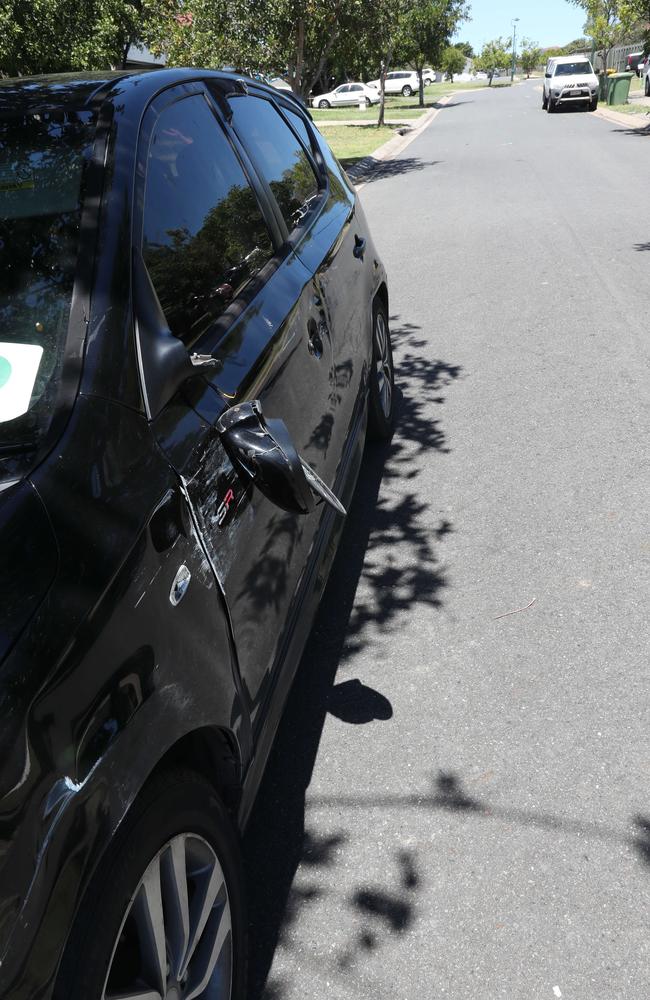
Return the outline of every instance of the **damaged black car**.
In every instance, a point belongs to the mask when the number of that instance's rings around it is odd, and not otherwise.
[[[238,842],[252,807],[287,695],[320,599],[357,477],[366,437],[390,438],[395,409],[386,276],[353,189],[307,112],[284,92],[224,72],[167,71],[75,75],[0,81],[0,996],[5,1000],[241,999],[245,988],[245,922]]]

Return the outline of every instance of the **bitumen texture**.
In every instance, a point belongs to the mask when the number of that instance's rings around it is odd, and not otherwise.
[[[582,111],[546,115],[533,82],[504,90],[457,95],[422,134],[363,187],[361,199],[390,280],[392,326],[400,397],[398,427],[390,447],[369,449],[328,589],[285,715],[246,842],[251,918],[251,1000],[399,1000],[445,997],[454,1000],[641,1000],[650,987],[650,748],[648,712],[650,329],[650,137]]]

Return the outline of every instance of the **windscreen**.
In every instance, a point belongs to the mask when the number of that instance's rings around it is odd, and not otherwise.
[[[588,61],[577,61],[575,62],[557,64],[555,70],[555,76],[585,75],[589,75],[593,73],[591,65]]]
[[[77,260],[84,170],[90,151],[91,127],[89,114],[58,110],[0,116],[0,474],[7,471],[12,457],[36,449],[50,425],[60,382]]]

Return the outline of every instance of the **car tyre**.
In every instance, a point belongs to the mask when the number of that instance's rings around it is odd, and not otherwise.
[[[556,110],[556,104],[552,97],[549,95],[547,102],[547,113],[554,113]]]
[[[392,437],[395,421],[395,390],[393,357],[388,318],[385,306],[378,298],[373,303],[372,365],[369,378],[368,435],[372,441],[387,441]]]
[[[650,76],[646,76],[645,78],[644,85],[644,92],[646,97],[650,96]]]
[[[326,100],[320,100],[318,103],[318,108],[322,109],[326,109],[330,108],[330,102]]]
[[[372,102],[369,97],[365,97],[365,104],[366,108],[370,108],[372,106]]]
[[[194,772],[180,769],[161,773],[148,784],[134,804],[89,886],[66,950],[53,1000],[100,1000],[107,992],[128,996],[149,990],[168,996],[209,996],[219,1000],[243,1000],[246,986],[246,921],[239,847],[228,815],[211,784]],[[150,929],[157,926],[161,932],[156,936]]]
[[[592,112],[596,111],[598,106],[598,97],[594,97],[596,98],[591,99],[589,103],[589,111]]]
[[[413,92],[412,88],[408,85],[405,85],[402,89],[402,94],[404,97],[408,97],[412,96]]]
[[[547,109],[547,105],[548,103],[546,95],[544,91],[543,90],[542,99],[542,109],[545,110]]]

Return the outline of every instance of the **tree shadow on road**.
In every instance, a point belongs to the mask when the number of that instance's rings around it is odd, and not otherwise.
[[[429,358],[430,341],[418,327],[392,318],[399,399],[396,431],[391,443],[367,448],[336,559],[289,698],[244,841],[244,856],[248,882],[251,948],[249,1000],[275,1000],[282,995],[281,983],[266,983],[278,942],[289,948],[288,932],[301,910],[322,898],[324,870],[333,867],[351,834],[344,827],[324,837],[305,826],[305,800],[328,711],[347,723],[381,725],[393,715],[388,692],[376,692],[354,677],[335,684],[336,672],[368,644],[381,644],[404,611],[419,606],[423,612],[439,609],[447,577],[438,550],[453,527],[445,518],[432,523],[425,502],[414,486],[424,458],[429,463],[450,450],[441,420],[432,420],[427,409],[432,402],[444,404],[444,389],[461,376],[461,367]],[[386,934],[404,934],[414,917],[413,895],[420,885],[416,859],[397,843],[395,850],[397,876],[392,887],[357,884],[343,902],[361,921],[357,934],[337,960],[343,973],[367,953],[376,950]],[[299,888],[293,882],[299,864],[302,872]]]
[[[400,176],[416,172],[435,166],[443,161],[437,160],[425,161],[415,157],[399,157],[393,160],[382,161],[371,156],[357,161],[358,166],[348,165],[343,161],[349,175],[354,183],[371,183],[382,178]]]

